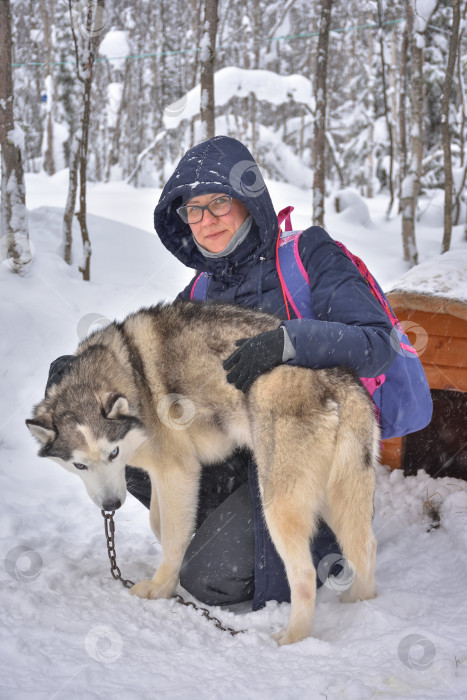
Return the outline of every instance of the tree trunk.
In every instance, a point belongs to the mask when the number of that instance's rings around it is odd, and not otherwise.
[[[81,144],[81,140],[79,136],[75,135],[70,149],[69,166],[69,183],[67,199],[64,216],[63,229],[63,256],[66,263],[71,265],[72,259],[72,226],[75,207],[78,182],[78,170],[79,156]]]
[[[411,94],[410,98],[411,110],[410,151],[410,161],[407,174],[402,183],[401,201],[402,205],[402,231],[404,260],[408,262],[411,267],[418,263],[418,255],[415,237],[415,219],[420,185],[423,151],[423,79],[422,75],[423,65],[423,43],[414,31],[414,14],[411,0],[406,0],[406,9],[409,37],[411,64]]]
[[[457,63],[457,75],[460,105],[459,145],[460,151],[460,167],[464,169],[460,187],[457,189],[454,206],[453,221],[454,225],[458,225],[461,211],[461,202],[463,198],[464,189],[467,179],[467,165],[465,162],[465,136],[466,114],[465,89],[462,68],[462,48],[465,30],[465,20],[467,13],[467,2],[464,7],[459,35]]]
[[[90,262],[92,250],[88,231],[86,215],[87,211],[86,198],[87,170],[88,145],[91,105],[91,91],[95,56],[102,31],[95,24],[96,18],[100,20],[100,15],[95,12],[97,7],[104,13],[105,0],[98,0],[97,4],[88,4],[85,28],[83,32],[83,49],[82,54],[80,58],[74,23],[72,0],[69,0],[69,7],[76,60],[78,78],[83,84],[83,101],[81,111],[81,119],[79,145],[77,153],[77,169],[79,173],[79,196],[80,208],[76,215],[80,225],[83,245],[83,260],[79,269],[83,276],[84,281],[90,281]],[[73,196],[73,187],[78,186],[73,181],[73,176],[76,180],[76,173],[70,166],[70,175],[69,196],[71,209]],[[64,218],[64,231],[71,231],[71,223],[66,230],[67,223]],[[79,67],[80,65],[83,72],[81,75]],[[65,238],[65,249],[67,243]]]
[[[91,91],[94,56],[91,46],[88,57],[89,62],[86,67],[86,76],[84,80],[83,105],[82,128],[82,135],[79,152],[79,198],[80,208],[76,215],[80,225],[83,247],[83,260],[79,269],[83,276],[84,281],[90,281],[90,261],[92,253],[86,218],[87,210],[86,193],[87,173],[88,144],[91,101]]]
[[[399,162],[399,158],[400,154],[398,150],[398,107],[397,72],[398,58],[397,54],[398,48],[398,33],[395,27],[392,32],[391,47],[391,62],[389,70],[389,92],[388,96],[390,103],[391,118],[392,124],[393,146],[393,159],[394,163],[393,167],[395,170],[395,164]],[[393,181],[393,189],[395,184]]]
[[[386,65],[384,54],[384,44],[382,23],[381,0],[378,0],[377,5],[378,9],[379,39],[380,45],[382,80],[382,85],[384,109],[389,142],[389,161],[390,159],[388,183],[390,199],[385,217],[389,220],[394,201],[393,178],[394,156],[394,149],[393,126],[391,112],[389,108],[387,96]]]
[[[362,189],[362,194],[368,198],[373,198],[374,162],[374,132],[375,110],[374,81],[373,70],[374,41],[370,41],[368,47],[368,65],[367,84],[368,88],[366,104],[367,111],[370,116],[370,121],[368,129],[367,156],[367,163],[364,175],[364,181]]]
[[[465,21],[467,13],[467,3],[465,3],[459,35],[457,65],[457,72],[459,96],[461,104],[460,107],[460,126],[459,130],[460,154],[460,166],[464,167],[465,151],[465,141],[466,109],[465,87],[464,82],[463,69],[462,65],[463,51],[462,52],[465,30]]]
[[[315,96],[316,108],[314,126],[313,159],[314,174],[313,189],[313,225],[324,226],[325,192],[325,156],[326,134],[326,111],[327,105],[326,88],[329,33],[333,0],[321,0],[319,35],[315,76]]]
[[[51,43],[52,39],[49,17],[49,12],[46,0],[40,0],[40,9],[45,45],[46,49],[45,80],[47,100],[46,105],[46,118],[45,139],[46,145],[44,151],[43,169],[50,176],[54,174],[56,170],[54,158],[54,112],[53,108],[54,98],[54,83],[52,73],[52,47]]]
[[[258,138],[257,121],[257,110],[256,97],[255,93],[251,92],[249,96],[250,113],[251,133],[251,150],[253,154],[255,154],[257,145]]]
[[[437,3],[431,10],[431,16],[423,18],[422,29],[415,28],[415,19],[414,0],[406,0],[406,11],[411,63],[411,94],[410,98],[411,112],[410,147],[410,161],[407,174],[402,183],[401,201],[402,205],[402,231],[404,258],[412,266],[418,264],[418,256],[415,238],[415,224],[422,169],[424,141],[423,119],[424,115],[423,70],[425,38],[430,18],[437,7]]]
[[[13,111],[12,55],[11,12],[9,0],[0,0],[0,135],[1,157],[1,205],[0,217],[1,225],[0,240],[1,246],[0,250],[1,260],[9,265],[14,272],[21,272],[32,259],[29,241],[25,195],[24,176],[21,151],[21,143],[22,133],[18,126],[15,130]]]
[[[444,161],[445,187],[444,220],[444,230],[441,253],[448,252],[451,243],[452,229],[453,180],[452,167],[451,144],[449,113],[450,99],[452,90],[453,78],[455,68],[459,36],[460,16],[460,0],[452,0],[453,18],[450,36],[448,62],[443,89],[441,108],[441,126]]]
[[[120,143],[122,119],[124,112],[127,107],[127,94],[130,70],[130,64],[128,60],[125,67],[125,71],[121,97],[116,119],[115,124],[111,129],[111,137],[110,150],[107,158],[107,162],[105,172],[105,182],[109,182],[111,173],[111,168],[118,163],[120,154]]]
[[[399,180],[398,184],[399,194],[399,203],[400,213],[402,210],[402,183],[407,174],[407,167],[408,157],[407,152],[406,111],[407,107],[406,103],[407,99],[407,57],[409,42],[407,24],[404,29],[402,40],[400,65],[399,82],[400,87],[399,92]]]
[[[218,0],[205,0],[204,7],[204,32],[201,42],[200,60],[201,64],[201,105],[200,112],[201,122],[203,126],[203,135],[204,139],[211,138],[215,135],[215,110],[214,87],[214,70],[216,39],[218,19]]]

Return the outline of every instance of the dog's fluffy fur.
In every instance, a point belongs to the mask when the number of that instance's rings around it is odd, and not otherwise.
[[[150,522],[163,550],[162,563],[152,579],[135,584],[131,592],[147,599],[172,597],[178,582],[180,567],[194,529],[201,464],[220,462],[239,446],[248,446],[255,455],[266,523],[285,567],[291,591],[291,611],[287,627],[275,636],[280,644],[296,642],[311,634],[317,578],[308,547],[320,514],[333,530],[356,575],[346,595],[347,601],[373,597],[376,541],[372,533],[374,470],[379,448],[379,432],[370,397],[352,372],[341,368],[314,370],[284,364],[259,377],[246,395],[227,382],[222,363],[236,348],[235,341],[278,327],[278,318],[236,306],[180,302],[144,309],[91,335],[80,344],[69,370],[58,383],[52,385],[26,424],[41,444],[39,455],[49,457],[81,476],[89,494],[99,508],[116,509],[126,497],[125,464],[132,464],[148,471],[152,486]]]

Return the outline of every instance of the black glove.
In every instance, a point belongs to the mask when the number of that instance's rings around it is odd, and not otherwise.
[[[238,340],[236,344],[239,348],[224,361],[223,366],[225,370],[231,370],[227,375],[227,381],[233,384],[244,393],[248,391],[255,379],[262,374],[281,364],[283,360],[284,346],[285,340],[283,326],[271,331],[267,331],[251,338]]]

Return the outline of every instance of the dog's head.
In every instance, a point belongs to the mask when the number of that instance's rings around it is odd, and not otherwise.
[[[125,396],[102,385],[91,388],[91,383],[71,373],[58,383],[52,386],[44,399],[35,407],[33,417],[25,423],[40,444],[39,456],[51,458],[69,471],[76,473],[80,476],[91,499],[100,509],[115,510],[122,505],[126,497],[125,466],[131,463],[131,458],[147,437],[136,407],[132,407]]]

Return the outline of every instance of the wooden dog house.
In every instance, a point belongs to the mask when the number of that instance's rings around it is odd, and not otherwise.
[[[403,468],[406,474],[413,474],[421,467],[434,476],[452,476],[467,479],[467,249],[449,252],[409,270],[387,295],[388,299],[411,342],[418,352],[428,380],[432,395],[434,408],[432,421],[427,428],[402,438],[383,441],[382,462],[394,468]]]

